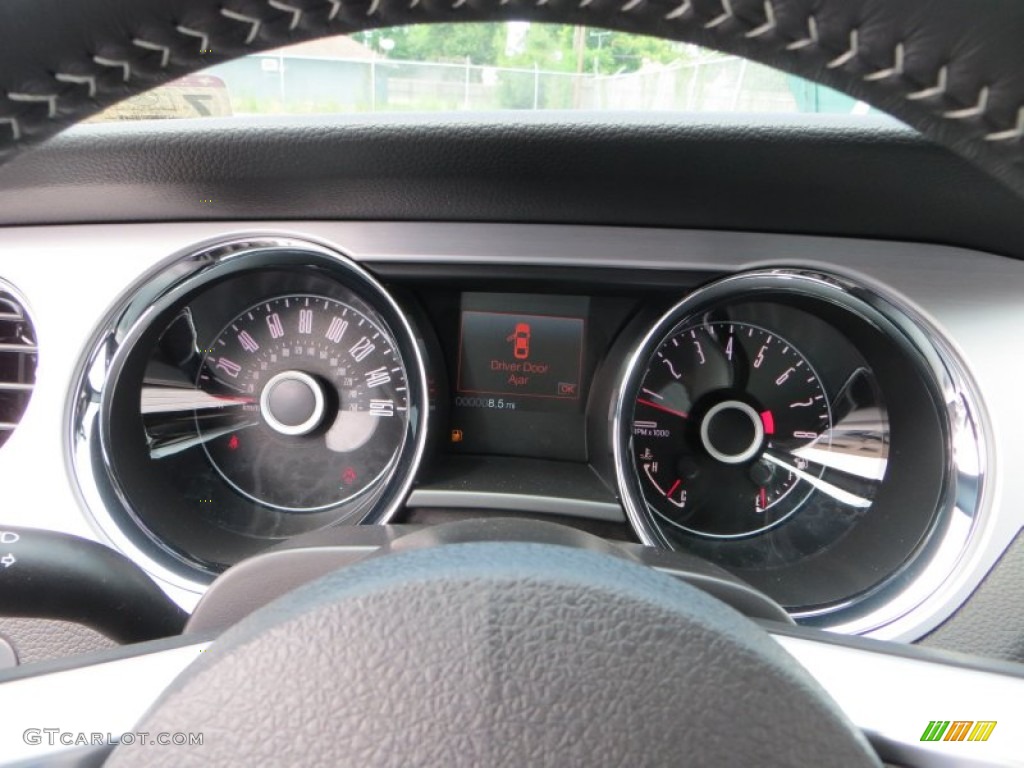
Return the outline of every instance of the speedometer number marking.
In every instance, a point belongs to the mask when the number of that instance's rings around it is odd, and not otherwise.
[[[242,370],[242,366],[224,357],[220,357],[216,363],[215,367],[227,375],[233,378],[237,378]]]
[[[356,362],[361,362],[376,348],[369,338],[364,336],[355,344],[349,349],[349,353]]]
[[[333,317],[325,335],[325,337],[331,342],[336,343],[340,341],[348,326],[348,322],[338,317]]]
[[[284,328],[279,314],[273,313],[267,317],[266,321],[272,338],[277,339],[281,338],[284,334]]]
[[[248,331],[241,331],[237,337],[239,343],[245,351],[253,353],[259,350],[260,346]]]
[[[392,417],[394,414],[394,402],[391,400],[377,399],[372,399],[369,405],[369,412],[371,416],[380,417]]]
[[[391,381],[391,374],[386,367],[382,367],[365,373],[365,383],[368,388],[378,387]]]

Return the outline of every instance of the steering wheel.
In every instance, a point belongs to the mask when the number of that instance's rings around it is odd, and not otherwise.
[[[184,647],[198,659],[166,688],[139,727],[140,731],[207,734],[203,746],[120,745],[109,765],[241,765],[300,762],[367,765],[672,764],[880,764],[868,743],[818,684],[759,626],[695,589],[599,547],[564,546],[528,536],[518,541],[473,540],[400,550],[332,573],[255,612],[208,645]],[[114,102],[220,60],[315,37],[410,23],[512,20],[584,24],[683,40],[738,54],[835,87],[900,118],[1024,194],[1024,4],[1005,0],[454,0],[8,0],[0,6],[0,159],[8,158]]]

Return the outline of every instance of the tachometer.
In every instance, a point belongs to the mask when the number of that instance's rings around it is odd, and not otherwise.
[[[720,538],[751,535],[780,523],[799,508],[813,490],[822,468],[814,470],[800,452],[829,446],[832,423],[830,406],[820,379],[804,355],[783,337],[751,323],[710,321],[683,327],[660,343],[644,375],[633,409],[633,459],[640,472],[643,496],[650,509],[668,523],[695,534]]]
[[[972,404],[962,382],[950,375],[951,360],[906,308],[844,278],[797,270],[775,269],[735,274],[696,289],[658,317],[641,315],[626,336],[634,348],[616,382],[612,445],[615,476],[623,506],[637,536],[645,544],[685,551],[724,567],[772,597],[803,622],[855,631],[876,627],[900,614],[909,583],[922,596],[943,578],[943,551],[959,552],[971,513],[962,514],[960,494],[972,505],[978,485],[959,482],[947,471],[960,454],[977,460]]]
[[[265,300],[236,316],[217,336],[203,357],[195,386],[221,407],[196,409],[196,423],[206,454],[217,471],[233,488],[253,500],[286,511],[312,511],[347,502],[372,485],[392,463],[404,439],[408,408],[406,372],[388,333],[359,310],[340,301],[316,295],[289,295]]]

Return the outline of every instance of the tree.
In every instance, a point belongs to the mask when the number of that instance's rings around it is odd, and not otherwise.
[[[684,47],[676,42],[650,37],[620,32],[595,30],[588,31],[586,60],[589,71],[604,74],[614,74],[620,72],[632,72],[641,68],[645,61],[660,64],[666,64],[687,58]]]
[[[506,25],[499,23],[481,24],[433,24],[399,27],[358,33],[354,38],[377,51],[384,52],[380,44],[381,40],[391,40],[394,45],[386,53],[390,58],[402,60],[436,62],[466,62],[467,56],[472,64],[494,66],[504,50],[506,35]]]
[[[530,23],[512,51],[507,50],[510,40],[508,23],[476,23],[472,24],[434,24],[389,28],[358,33],[354,38],[393,59],[432,62],[463,62],[468,58],[473,65],[499,66],[567,72],[576,72],[581,62],[575,44],[578,39],[573,26]],[[665,64],[688,56],[681,44],[656,38],[586,27],[582,36],[583,47],[582,70],[587,73],[610,74],[637,71],[646,61]],[[381,45],[381,40],[391,40],[393,45],[386,51]]]
[[[574,27],[562,25],[538,24],[534,23],[529,25],[514,51],[504,51],[498,62],[504,67],[532,68],[536,67],[542,70],[570,72],[576,70],[576,58],[573,51],[573,43]]]

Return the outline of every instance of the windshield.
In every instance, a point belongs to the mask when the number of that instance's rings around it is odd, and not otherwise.
[[[226,62],[131,99],[101,113],[96,120],[111,120],[268,114],[341,113],[410,111],[425,112],[528,110],[644,110],[699,112],[868,113],[868,106],[838,92],[754,62],[682,43],[589,27],[509,22],[505,23],[404,26],[316,40]]]

